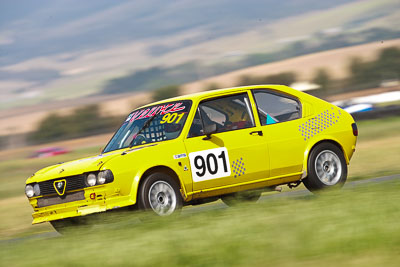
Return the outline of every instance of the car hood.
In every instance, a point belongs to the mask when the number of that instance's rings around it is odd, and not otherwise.
[[[45,181],[46,180],[54,179],[76,175],[92,171],[96,171],[100,169],[103,164],[112,159],[121,155],[126,149],[114,151],[108,153],[76,160],[63,163],[61,163],[44,168],[38,171],[29,178],[26,182],[28,183]]]

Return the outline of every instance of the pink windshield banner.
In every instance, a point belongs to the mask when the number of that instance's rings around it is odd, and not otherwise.
[[[186,109],[186,107],[182,102],[179,102],[175,103],[171,103],[157,106],[150,108],[144,109],[131,113],[127,118],[125,122],[133,122],[133,121],[151,117],[155,115],[163,115],[169,113],[178,112]]]

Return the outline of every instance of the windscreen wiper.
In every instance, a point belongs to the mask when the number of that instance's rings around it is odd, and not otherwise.
[[[149,126],[152,121],[157,115],[156,113],[155,115],[154,115],[146,121],[142,127],[137,133],[131,142],[129,146],[130,149],[132,147],[135,140],[140,133]]]

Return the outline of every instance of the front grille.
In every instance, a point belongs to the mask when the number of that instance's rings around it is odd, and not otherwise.
[[[49,206],[58,204],[71,202],[85,199],[84,195],[84,191],[78,191],[80,192],[69,193],[71,194],[66,194],[64,197],[54,196],[39,198],[37,202],[37,204],[39,208]]]
[[[64,177],[50,180],[42,182],[39,182],[39,184],[41,195],[46,195],[57,194],[57,193],[54,187],[54,181],[56,181],[64,179],[66,180],[66,187],[65,192],[71,191],[73,190],[82,189],[86,187],[85,180],[85,175],[75,175],[77,176]]]

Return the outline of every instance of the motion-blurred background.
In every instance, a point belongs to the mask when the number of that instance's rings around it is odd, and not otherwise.
[[[101,0],[92,1],[64,0],[19,1],[0,0],[0,183],[0,239],[10,239],[52,229],[48,224],[31,227],[31,209],[23,193],[25,179],[35,171],[50,164],[95,154],[105,145],[122,120],[132,109],[152,101],[189,93],[226,87],[257,84],[285,84],[332,102],[352,113],[359,125],[360,135],[357,151],[350,166],[350,179],[355,180],[400,173],[400,2],[396,0],[336,0],[332,1],[304,0],[275,1],[271,0],[170,1],[152,0],[145,1]]]

